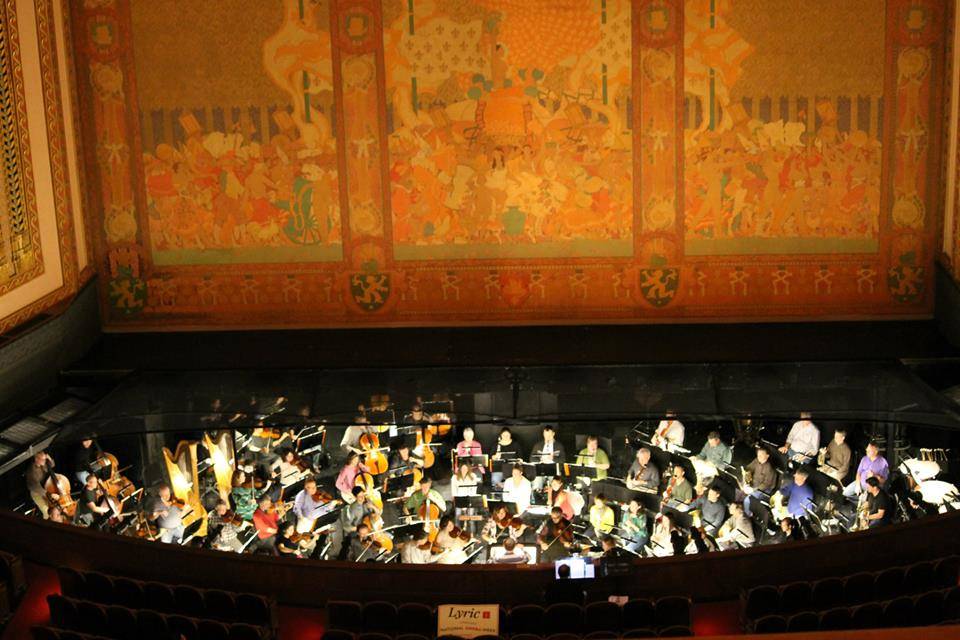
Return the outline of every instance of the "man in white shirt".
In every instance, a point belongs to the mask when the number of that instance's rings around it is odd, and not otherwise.
[[[660,421],[651,439],[652,444],[667,451],[675,451],[683,446],[685,434],[685,428],[681,421],[675,419],[675,414],[668,413],[665,419]]]
[[[405,543],[401,551],[401,562],[405,564],[426,564],[432,562],[432,554],[430,546],[428,543],[429,537],[427,531],[421,531],[416,537]],[[426,548],[420,548],[426,545]]]
[[[789,459],[802,464],[807,462],[816,457],[819,451],[820,433],[816,425],[809,420],[811,414],[803,412],[799,421],[795,422],[787,436],[784,446],[780,447],[779,451],[786,454]]]
[[[517,509],[517,513],[522,515],[530,505],[531,499],[532,487],[530,482],[523,474],[523,468],[520,464],[513,467],[511,478],[504,481],[504,488],[503,501],[516,503]]]

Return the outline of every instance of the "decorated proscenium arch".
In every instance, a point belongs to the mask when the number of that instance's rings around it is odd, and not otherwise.
[[[97,188],[98,257],[105,317],[113,327],[322,326],[923,316],[931,314],[933,249],[937,239],[944,63],[943,4],[935,0],[632,0],[282,0],[182,4],[171,0],[101,0],[72,3],[85,114],[87,162]]]

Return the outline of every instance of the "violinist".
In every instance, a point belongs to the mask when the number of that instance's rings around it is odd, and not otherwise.
[[[320,492],[315,478],[308,478],[304,483],[304,487],[297,495],[294,501],[293,513],[297,516],[296,530],[300,533],[305,533],[313,530],[316,519],[328,512],[335,506],[331,497]]]
[[[427,564],[431,562],[432,555],[431,544],[429,538],[429,533],[425,530],[420,530],[413,538],[403,544],[400,557],[403,564]]]
[[[506,535],[508,535],[511,519],[507,507],[501,504],[494,509],[482,530],[480,536],[484,542],[491,545],[496,544]]]
[[[439,557],[433,558],[435,562],[442,564],[462,564],[466,562],[467,555],[464,549],[471,541],[469,534],[456,527],[453,521],[448,515],[440,520],[438,533],[434,543],[434,552],[439,551]]]
[[[649,491],[655,492],[659,489],[660,479],[660,472],[655,463],[652,462],[650,449],[644,447],[637,450],[636,459],[629,469],[626,480],[626,487],[632,490]]]
[[[351,541],[347,557],[348,561],[356,562],[365,561],[373,561],[379,553],[379,550],[375,548],[373,535],[370,527],[366,523],[361,523],[357,528],[356,535]]]
[[[280,511],[273,506],[272,500],[268,495],[260,496],[258,509],[254,513],[252,519],[256,530],[257,540],[251,545],[253,551],[265,551],[274,555],[277,555],[276,537],[280,529]]]
[[[287,488],[297,483],[311,472],[309,464],[299,458],[295,450],[291,449],[285,449],[273,464],[272,471],[274,476],[282,488]]]
[[[685,468],[679,464],[674,466],[673,473],[671,480],[664,492],[663,497],[663,502],[667,503],[672,500],[684,504],[689,504],[693,499],[694,492],[692,486],[685,476]]]
[[[232,487],[230,495],[233,505],[235,513],[244,520],[250,521],[257,506],[255,482],[252,476],[248,478],[246,472],[241,469],[236,469],[233,475]]]
[[[519,516],[513,516],[510,520],[510,524],[508,530],[508,538],[512,539],[518,542],[535,543],[536,538],[530,526],[524,522]]]
[[[341,495],[346,502],[351,501],[352,490],[355,484],[357,476],[361,473],[360,456],[355,452],[351,452],[348,456],[344,465],[338,475],[335,484]]]
[[[296,526],[292,523],[287,523],[281,528],[279,536],[276,540],[276,549],[277,555],[289,557],[300,557],[301,551],[299,541],[295,541],[296,534]]]
[[[513,464],[523,459],[522,451],[519,443],[513,440],[511,430],[507,427],[503,427],[500,432],[496,448],[494,453],[491,458],[491,462],[496,463],[492,468],[491,479],[493,486],[498,487],[503,483],[505,477],[511,472]]]
[[[44,450],[34,454],[33,459],[25,474],[27,488],[31,498],[36,505],[42,517],[47,520],[49,510],[48,495],[45,485],[53,472],[56,463]],[[61,497],[57,494],[49,495],[55,501]]]
[[[565,519],[560,508],[555,507],[551,510],[549,519],[545,521],[538,535],[537,541],[541,548],[542,552],[540,561],[544,563],[551,563],[568,555],[573,543],[573,531],[569,520]]]
[[[243,550],[243,543],[239,540],[238,535],[240,528],[235,522],[240,519],[229,510],[229,504],[224,500],[220,499],[212,512],[208,514],[207,523],[208,537],[211,548],[222,551],[229,551],[238,553]]]
[[[78,505],[75,517],[75,523],[80,526],[89,527],[102,517],[111,511],[110,507],[104,503],[104,494],[100,487],[99,482],[96,476],[88,473],[86,479],[81,495],[78,501]]]
[[[183,504],[174,498],[168,485],[164,484],[159,486],[158,495],[149,511],[149,520],[157,523],[160,530],[160,541],[166,543],[181,544],[184,533],[184,528],[182,523],[183,511]]]
[[[416,514],[420,507],[428,500],[439,508],[441,513],[446,511],[446,504],[442,497],[436,490],[432,489],[432,480],[425,475],[420,482],[419,490],[413,493],[405,502],[403,508],[404,513],[408,515],[412,514]]]
[[[92,464],[98,457],[98,450],[92,438],[87,438],[81,441],[81,445],[74,455],[74,474],[81,484],[86,484],[87,476],[90,475],[90,468]]]
[[[564,519],[571,520],[575,517],[574,508],[569,492],[565,489],[563,478],[559,475],[553,477],[547,490],[547,504],[552,507],[558,507],[562,510]]]

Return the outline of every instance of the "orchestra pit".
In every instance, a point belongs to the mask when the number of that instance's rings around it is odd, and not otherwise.
[[[878,640],[960,638],[960,14],[955,0],[7,0],[0,10],[0,640],[627,640],[662,637]]]

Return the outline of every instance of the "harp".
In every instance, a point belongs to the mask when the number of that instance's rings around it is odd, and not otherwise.
[[[209,453],[211,465],[215,475],[218,492],[222,499],[228,500],[232,485],[232,478],[235,467],[235,454],[233,441],[228,430],[213,433],[204,433],[202,442]]]
[[[194,534],[201,537],[206,535],[206,511],[201,503],[199,481],[197,452],[198,442],[194,441],[181,441],[173,454],[164,446],[163,454],[168,483],[174,496],[184,502],[186,506],[186,513],[183,518],[183,525],[185,529],[199,521],[199,527]]]

